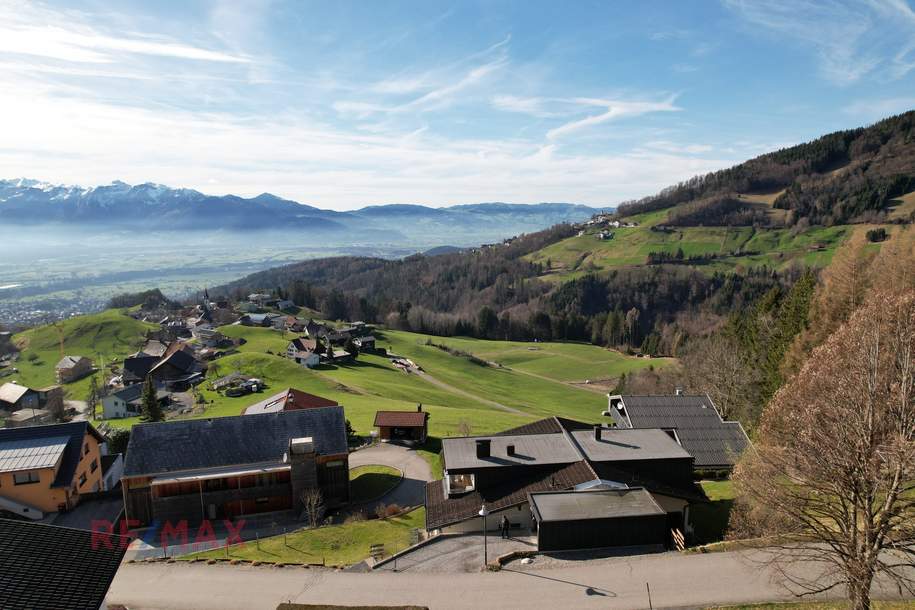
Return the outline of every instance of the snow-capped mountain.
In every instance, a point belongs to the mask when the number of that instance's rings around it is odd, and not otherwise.
[[[325,210],[265,193],[249,199],[233,195],[211,196],[192,189],[175,189],[159,184],[148,183],[132,185],[119,181],[106,185],[91,187],[56,185],[25,178],[0,181],[0,219],[4,224],[31,225],[50,223],[82,224],[123,228],[142,228],[147,230],[320,229],[346,239],[348,235],[380,230],[385,231],[396,241],[411,234],[444,232],[480,236],[480,240],[537,230],[560,222],[584,220],[596,211],[586,206],[565,203],[517,204],[488,203],[435,208],[418,205],[395,205],[373,206],[347,212]]]

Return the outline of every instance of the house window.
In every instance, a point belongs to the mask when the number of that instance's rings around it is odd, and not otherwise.
[[[87,455],[89,452],[89,446],[87,442],[84,446],[84,455]]]
[[[14,473],[13,480],[14,478],[14,485],[20,485],[31,484],[40,482],[40,476],[38,472],[26,472],[22,473]]]
[[[87,477],[85,472],[80,474],[79,479],[79,486],[82,486],[86,483]]]
[[[98,469],[98,464],[97,460],[93,460],[90,466],[90,472],[93,473]]]

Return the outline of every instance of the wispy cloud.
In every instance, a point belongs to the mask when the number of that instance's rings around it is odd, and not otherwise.
[[[117,36],[95,30],[89,26],[70,24],[53,13],[18,3],[10,4],[0,4],[0,52],[48,58],[66,62],[87,63],[114,63],[120,53],[157,56],[210,62],[247,63],[249,58],[191,45],[157,36],[141,35]],[[40,24],[35,22],[45,20]]]
[[[915,109],[915,96],[912,97],[898,97],[882,99],[877,99],[859,100],[848,105],[843,108],[843,113],[866,120],[874,120]]]
[[[915,47],[915,15],[904,0],[870,0],[866,2],[848,2],[835,0],[723,0],[724,5],[752,25],[782,36],[797,40],[813,49],[817,56],[822,74],[828,80],[839,85],[849,85],[877,71],[886,78],[898,79],[906,75],[915,65],[915,59],[910,56]]]
[[[611,121],[629,117],[633,117],[656,112],[669,112],[681,110],[673,104],[677,96],[670,96],[666,100],[658,101],[643,101],[609,100],[586,98],[577,98],[575,102],[588,106],[605,108],[604,112],[568,122],[547,132],[547,139],[556,140],[567,136],[572,133]]]

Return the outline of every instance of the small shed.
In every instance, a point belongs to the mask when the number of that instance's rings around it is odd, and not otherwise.
[[[417,405],[416,411],[377,411],[374,424],[379,430],[379,438],[384,442],[395,441],[399,440],[420,443],[424,443],[427,437],[429,413],[422,410],[422,405]]]
[[[667,513],[661,508],[646,489],[638,487],[596,491],[554,491],[529,493],[529,501],[538,537],[537,542],[539,551],[554,551],[627,546],[647,546],[666,547],[668,540]]]

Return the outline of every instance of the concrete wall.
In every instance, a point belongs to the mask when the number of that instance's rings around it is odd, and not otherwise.
[[[498,511],[491,512],[486,519],[487,531],[499,533],[502,515],[507,515],[514,531],[520,529],[525,532],[530,529],[533,523],[529,503],[525,502],[519,505]],[[482,517],[476,516],[459,523],[441,528],[442,533],[480,533],[482,528]]]

